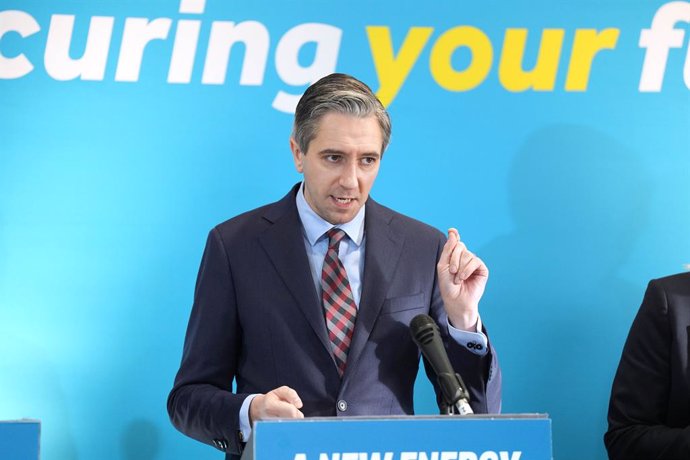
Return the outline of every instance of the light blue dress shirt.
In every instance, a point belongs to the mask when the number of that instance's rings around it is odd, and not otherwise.
[[[296,205],[303,228],[304,243],[309,262],[315,290],[319,299],[321,298],[321,275],[323,263],[328,247],[328,238],[325,233],[334,226],[322,218],[309,206],[304,196],[302,183],[296,197]],[[366,207],[362,206],[356,216],[349,222],[336,226],[344,231],[347,236],[341,240],[339,248],[339,257],[346,271],[355,303],[359,307],[361,297],[362,283],[366,246],[366,236],[364,232],[364,227]],[[450,323],[446,325],[450,335],[455,341],[473,353],[480,355],[486,354],[488,341],[485,335],[481,331],[482,327],[480,318],[477,325],[477,332],[464,331],[453,327]],[[256,395],[254,394],[246,398],[240,409],[240,428],[243,439],[247,440],[251,432],[248,413],[251,402]],[[481,347],[474,346],[481,343]]]

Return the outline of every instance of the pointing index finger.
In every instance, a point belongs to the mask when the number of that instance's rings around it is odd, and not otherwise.
[[[449,228],[448,231],[448,236],[450,239],[452,235],[455,235],[456,239],[456,240],[458,243],[461,239],[458,230],[454,228]]]

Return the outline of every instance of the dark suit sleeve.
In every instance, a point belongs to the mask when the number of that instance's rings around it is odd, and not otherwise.
[[[671,352],[674,338],[668,306],[667,294],[659,283],[652,281],[648,286],[643,302],[630,330],[613,383],[608,415],[609,428],[604,438],[610,460],[653,459],[690,459],[690,432],[688,427],[668,427],[668,415],[671,386]]]
[[[449,334],[446,326],[447,322],[447,317],[438,285],[438,281],[435,277],[431,310],[431,315],[437,322],[443,335],[445,345],[451,363],[456,372],[460,375],[468,389],[470,396],[470,405],[475,413],[500,413],[501,407],[501,373],[495,351],[489,340],[489,350],[483,357],[475,354],[456,342]],[[437,397],[437,402],[441,401],[442,394],[438,386],[436,376],[428,362],[424,360],[425,370],[434,387]],[[437,260],[439,259],[445,242],[445,238],[441,233],[437,250]],[[487,333],[485,327],[482,332]]]
[[[177,429],[195,439],[231,453],[238,454],[241,450],[239,435],[239,410],[247,394],[233,394],[231,390],[239,356],[241,333],[238,321],[232,273],[219,231],[215,228],[209,235],[198,275],[193,306],[186,335],[181,365],[167,403],[168,412],[172,422]]]

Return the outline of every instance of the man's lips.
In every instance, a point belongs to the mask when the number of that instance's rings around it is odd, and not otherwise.
[[[349,197],[339,197],[331,195],[332,200],[338,205],[341,206],[346,207],[355,202],[357,198]]]

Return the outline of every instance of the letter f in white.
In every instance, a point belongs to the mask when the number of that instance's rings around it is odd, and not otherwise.
[[[670,48],[683,48],[685,31],[673,28],[679,21],[690,22],[690,2],[680,1],[675,1],[666,4],[659,8],[654,17],[650,28],[642,30],[639,42],[639,46],[646,49],[639,87],[640,92],[660,92],[665,72]],[[685,83],[690,89],[690,59],[686,57],[684,72]]]

